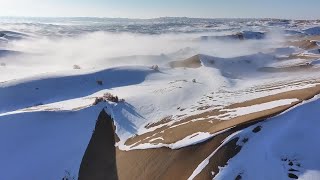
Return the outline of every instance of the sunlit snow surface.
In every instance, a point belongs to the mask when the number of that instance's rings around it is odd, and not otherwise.
[[[211,19],[165,18],[143,20],[95,18],[0,18],[0,179],[60,179],[67,174],[77,177],[80,163],[93,131],[97,117],[104,108],[115,120],[116,132],[120,139],[116,146],[121,150],[144,149],[166,147],[177,149],[203,142],[228,129],[214,133],[202,132],[192,133],[172,143],[155,143],[164,140],[163,137],[153,138],[150,142],[136,145],[126,145],[125,142],[130,138],[154,131],[163,126],[174,128],[173,124],[189,116],[220,109],[226,114],[209,116],[225,122],[236,117],[296,103],[300,99],[288,98],[242,107],[227,109],[223,108],[233,104],[290,91],[314,87],[319,83],[320,71],[316,69],[320,59],[317,47],[309,50],[287,45],[288,38],[294,39],[303,36],[319,35],[319,21],[302,21],[260,19]],[[284,156],[298,160],[301,164],[299,177],[309,179],[318,175],[317,162],[309,160],[309,156],[318,152],[315,138],[314,149],[310,148],[313,144],[307,141],[317,137],[316,126],[317,100],[297,108],[262,124],[263,130],[251,138],[244,148],[216,178],[234,178],[235,173],[242,173],[245,179],[261,179],[255,174],[250,174],[249,169],[264,164],[256,173],[270,168],[269,179],[277,179],[272,174],[276,166],[284,166],[280,160]],[[171,68],[169,62],[186,59],[197,54],[200,68]],[[303,64],[312,65],[313,71],[267,72],[263,68],[280,68]],[[96,97],[101,97],[106,91],[126,100],[122,103],[114,103],[108,102],[93,106]],[[265,163],[262,159],[251,157],[252,163],[246,166],[240,163],[252,152],[263,155],[259,158],[267,158]],[[313,57],[307,60],[296,58],[289,61],[279,61],[279,58],[288,57],[293,54]],[[171,117],[171,121],[148,128],[149,124],[155,124],[167,117]],[[243,136],[252,129],[248,128],[236,135]],[[240,31],[243,35],[242,40],[234,39]],[[196,170],[200,170],[208,162],[205,160]],[[150,68],[154,65],[159,65],[159,72]],[[286,177],[283,167],[279,179]],[[206,118],[198,117],[191,121],[200,121]],[[243,171],[239,172],[233,169],[239,170],[239,165]],[[267,143],[263,138],[270,138]]]
[[[235,136],[241,138],[239,139],[248,138],[248,142],[242,146],[242,148],[238,155],[237,155],[229,161],[227,166],[222,168],[220,173],[216,177],[215,179],[232,179],[240,175],[241,175],[243,179],[288,179],[288,174],[291,173],[299,177],[299,179],[319,179],[320,175],[320,168],[319,164],[320,158],[317,154],[320,150],[320,145],[318,138],[320,134],[318,128],[320,126],[320,122],[318,117],[319,111],[320,101],[318,96],[312,100],[301,105],[287,112],[260,124],[261,128],[261,131],[253,134],[252,129],[258,125],[256,125],[243,130]]]

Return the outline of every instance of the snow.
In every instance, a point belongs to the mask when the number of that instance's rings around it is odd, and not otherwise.
[[[225,35],[205,36],[201,36],[200,40],[207,41],[224,40],[259,40],[264,39],[266,36],[267,35],[263,32],[245,31],[241,31],[243,32],[239,32]]]
[[[242,32],[244,39],[261,39],[265,38],[266,34],[265,36],[265,33],[261,32],[245,31]]]
[[[188,179],[189,180],[191,180],[195,178],[209,163],[209,161],[214,155],[218,150],[231,140],[235,138],[236,136],[240,131],[239,131],[237,132],[236,132],[230,135],[224,140],[223,141],[219,147],[213,152],[204,160],[201,162],[193,172],[191,175]]]
[[[89,95],[102,90],[106,89],[132,85],[133,84],[137,84],[143,81],[149,73],[154,73],[151,69],[144,67],[136,67],[132,68],[128,67],[123,67],[121,68],[114,68],[93,72],[88,71],[80,73],[68,72],[68,74],[64,73],[54,74],[43,76],[37,76],[21,80],[14,80],[0,84],[0,97],[2,100],[0,103],[0,112],[13,111],[25,107],[30,107],[39,104],[47,104],[59,101],[76,98]],[[102,86],[97,85],[97,79],[106,83]],[[130,79],[126,78],[128,77],[133,77]],[[28,97],[24,94],[28,94]]]
[[[259,68],[285,65],[289,66],[302,60],[279,62],[276,56],[288,56],[293,53],[301,53],[300,49],[283,45],[285,39],[263,30],[268,26],[268,22],[257,20],[244,21],[177,18],[144,20],[132,20],[98,19],[93,20],[43,19],[15,19],[17,23],[5,18],[0,24],[4,34],[0,39],[0,133],[0,153],[0,179],[60,179],[68,173],[76,177],[83,154],[88,144],[98,115],[104,108],[114,119],[117,134],[121,141],[116,145],[122,150],[144,149],[165,147],[177,149],[203,142],[228,129],[212,134],[205,132],[196,132],[170,144],[160,143],[164,137],[151,139],[151,143],[139,144],[135,146],[126,146],[125,142],[131,137],[153,131],[159,127],[166,126],[173,128],[173,124],[189,116],[251,100],[293,90],[303,89],[316,86],[320,75],[319,71],[287,73],[271,73],[261,72]],[[290,104],[298,99],[282,99],[275,101],[240,108],[224,110],[232,117],[248,114]],[[296,132],[303,133],[292,126],[298,121],[292,116],[292,120],[286,120],[280,123],[273,120],[263,125],[276,132],[267,137],[261,134],[261,138],[275,138],[278,133],[279,137],[290,128]],[[201,68],[170,68],[168,62],[175,60],[182,60],[199,53]],[[221,41],[199,42],[199,36],[222,36],[242,31],[247,41]],[[100,97],[108,92],[126,100],[121,103],[102,102],[96,106],[92,105],[96,97]],[[172,117],[172,121],[147,129],[146,125],[156,123],[167,117]],[[292,28],[300,32],[305,26],[284,27],[275,20],[268,20],[283,29]],[[317,172],[310,164],[309,169],[301,177],[316,176]],[[194,175],[200,172],[207,163],[208,158],[197,168]],[[299,124],[305,131],[313,123]],[[151,65],[159,65],[159,71],[151,70]],[[198,118],[191,121],[201,121],[205,118]],[[312,60],[312,64],[318,64],[318,60]],[[282,138],[290,143],[290,137]],[[276,131],[276,127],[281,127],[281,132]],[[261,148],[267,146],[260,141]],[[73,69],[76,64],[81,69]],[[205,110],[198,110],[203,107],[209,107]],[[255,25],[249,28],[246,24]],[[309,21],[306,26],[314,23]],[[101,86],[97,81],[103,81]],[[314,51],[308,52],[317,55]],[[315,130],[316,125],[310,129]],[[191,81],[196,78],[196,83]]]
[[[203,66],[197,69],[172,69],[161,65],[159,72],[152,70],[148,67],[142,66],[122,66],[100,70],[94,68],[53,72],[1,83],[0,96],[3,101],[0,102],[0,112],[4,115],[26,112],[43,111],[68,111],[90,107],[96,97],[102,96],[106,91],[125,99],[125,103],[110,104],[109,110],[115,122],[116,132],[120,139],[119,149],[128,150],[124,143],[130,137],[152,131],[163,125],[148,129],[144,127],[150,123],[154,123],[170,115],[174,119],[166,125],[171,125],[175,122],[180,120],[179,115],[195,115],[206,110],[195,110],[200,106],[222,107],[235,103],[292,90],[312,87],[317,84],[303,83],[267,91],[260,91],[253,93],[237,93],[246,90],[254,84],[258,87],[271,82],[275,83],[275,79],[257,71],[259,67],[269,64],[271,56],[267,54],[258,54],[254,55],[235,58],[218,58],[200,54],[200,59]],[[282,101],[254,106],[255,110],[251,111],[263,110],[289,103],[287,99]],[[278,80],[284,81],[301,78],[306,79],[315,78],[313,74],[307,75],[278,77]],[[144,144],[141,148],[168,147],[175,148],[175,145],[165,144]],[[199,135],[180,147],[190,145],[192,141],[199,142],[206,140],[208,136]],[[239,109],[230,116],[242,115],[244,111],[251,112],[246,109]],[[104,85],[100,86],[95,82],[102,79]],[[212,95],[212,99],[202,98]],[[197,83],[191,82],[196,77]],[[209,63],[213,58],[214,64]],[[185,109],[181,112],[178,108]],[[250,78],[248,81],[242,78]],[[226,75],[228,70],[231,74]],[[247,61],[251,62],[248,66]],[[256,78],[261,76],[265,78]]]
[[[6,41],[19,40],[26,38],[28,38],[28,35],[22,33],[11,31],[0,31],[0,37]]]
[[[320,59],[318,59],[313,61],[312,60],[311,65],[319,65],[320,63]]]
[[[299,179],[304,180],[315,180],[319,178],[320,176],[320,171],[318,170],[306,170],[306,172],[299,177]]]
[[[204,66],[210,67],[214,67],[220,70],[221,74],[226,77],[232,79],[237,79],[246,77],[250,76],[251,78],[254,74],[259,76],[258,69],[274,62],[276,58],[272,55],[262,53],[258,53],[252,55],[236,57],[234,58],[222,58],[209,56],[205,55],[201,55],[200,58]]]
[[[279,100],[263,103],[245,107],[241,107],[232,109],[226,109],[222,110],[225,111],[229,112],[227,114],[223,114],[223,116],[227,115],[227,117],[221,118],[219,119],[226,120],[227,120],[233,117],[237,117],[245,115],[252,113],[258,112],[271,109],[282,106],[289,105],[295,102],[299,101],[299,99],[283,99]]]
[[[308,51],[307,55],[308,54],[320,54],[320,49],[316,49]]]
[[[316,27],[309,28],[305,30],[303,31],[309,35],[320,35],[320,26],[316,26],[318,27]]]
[[[165,144],[161,143],[157,144],[149,143],[140,144],[136,146],[135,145],[135,144],[130,147],[122,144],[117,144],[120,149],[123,150],[127,151],[129,150],[150,149],[154,148],[167,147],[171,149],[178,149],[189,146],[197,144],[204,142],[213,137],[224,132],[228,131],[231,128],[227,128],[227,129],[220,131],[216,133],[211,134],[206,132],[207,133],[202,132],[198,132],[190,135],[174,143],[170,144]],[[154,141],[158,139],[164,139],[160,137],[158,138],[152,139],[150,142]]]
[[[320,151],[320,144],[318,140],[319,133],[318,129],[320,122],[318,119],[320,100],[316,97],[308,103],[305,103],[279,116],[272,118],[265,122],[261,123],[262,130],[256,134],[252,133],[253,126],[246,129],[239,133],[237,137],[245,137],[249,138],[249,141],[243,145],[241,150],[238,155],[237,155],[229,161],[227,166],[222,168],[220,173],[214,179],[228,179],[236,177],[240,173],[244,179],[288,179],[288,170],[292,168],[298,171],[296,172],[291,172],[296,175],[301,179],[312,179],[319,176],[320,171],[319,160],[319,156],[315,155]],[[287,163],[293,162],[292,167]]]
[[[77,178],[81,161],[95,126],[96,119],[103,108],[101,105],[77,111],[45,112],[47,111],[38,112],[20,113],[9,115],[0,116],[0,140],[1,144],[0,155],[1,179],[28,179],[41,180],[44,178],[50,180],[62,179],[66,175],[66,171]]]

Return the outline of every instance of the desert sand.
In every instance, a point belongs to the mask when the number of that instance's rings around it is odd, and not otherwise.
[[[152,143],[173,143],[188,135],[197,132],[204,132],[215,133],[225,129],[229,129],[202,143],[178,149],[161,148],[140,150],[122,151],[115,147],[116,137],[112,118],[103,111],[100,113],[95,130],[82,161],[79,173],[79,179],[90,179],[94,177],[98,179],[170,179],[174,178],[181,179],[188,179],[200,163],[214,151],[217,151],[210,159],[208,164],[194,179],[212,179],[219,171],[219,167],[225,166],[230,158],[234,157],[242,148],[235,143],[240,139],[235,139],[219,147],[224,139],[233,133],[246,127],[251,126],[270,117],[275,116],[300,103],[311,98],[320,93],[320,86],[314,87],[300,90],[296,90],[265,97],[231,105],[226,108],[230,109],[249,106],[282,99],[287,99],[296,98],[300,100],[289,105],[283,106],[234,118],[228,121],[219,121],[212,119],[191,122],[195,119],[219,114],[223,114],[223,110],[215,111],[211,111],[195,116],[189,117],[175,124],[174,128],[167,127],[165,126],[149,133],[137,136],[128,140],[127,144],[142,143],[149,142],[151,135],[153,139],[159,136],[164,138],[162,141],[152,141]],[[260,130],[258,124],[253,131],[257,134]],[[246,138],[240,141],[247,142]],[[215,172],[214,176],[211,172]]]

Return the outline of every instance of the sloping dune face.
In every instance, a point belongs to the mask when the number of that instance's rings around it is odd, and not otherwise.
[[[230,20],[171,18],[140,20],[125,19],[36,19],[30,18],[26,24],[24,19],[0,21],[0,144],[0,179],[89,179],[289,179],[319,179],[317,115],[320,89],[319,43],[318,21],[296,21],[264,19],[260,20]]]
[[[297,40],[299,41],[295,41],[289,42],[289,45],[296,46],[303,49],[307,50],[311,50],[314,49],[319,48],[319,47],[316,41],[308,40]]]
[[[199,55],[194,55],[196,56],[193,56],[187,59],[178,61],[174,61],[170,62],[170,67],[175,68],[183,68],[181,67],[188,68],[197,68],[201,67],[201,61],[199,57]]]

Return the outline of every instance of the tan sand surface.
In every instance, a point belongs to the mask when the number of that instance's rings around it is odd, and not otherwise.
[[[209,111],[196,115],[188,117],[180,121],[175,123],[171,126],[166,125],[155,130],[144,134],[133,137],[127,140],[126,145],[137,145],[145,143],[151,143],[155,144],[160,143],[170,144],[178,141],[184,138],[189,135],[199,132],[204,132],[215,133],[234,126],[245,123],[249,122],[256,121],[267,118],[280,113],[294,106],[304,100],[309,99],[320,93],[320,87],[318,84],[317,86],[300,90],[295,90],[265,97],[260,98],[249,101],[238,103],[228,106],[221,110],[217,110]],[[245,107],[268,102],[284,99],[293,99],[296,98],[300,100],[289,105],[281,106],[274,108],[241,116],[236,117],[229,120],[219,120],[210,117],[224,114],[224,110],[225,109],[232,109],[240,107]],[[164,140],[150,141],[155,138],[159,138],[160,136]],[[205,118],[205,120],[192,121],[199,118]]]
[[[188,68],[197,68],[201,67],[201,63],[199,59],[199,55],[194,55],[196,56],[193,56],[185,60],[177,61],[173,61],[169,63],[170,67],[175,68],[179,68],[183,67]]]
[[[79,174],[79,179],[84,180],[111,180],[116,179],[125,180],[138,179],[142,180],[157,179],[186,179],[191,175],[198,165],[220,146],[222,141],[228,136],[234,132],[250,125],[248,124],[231,129],[203,143],[177,150],[173,150],[168,148],[163,148],[142,150],[122,151],[114,147],[115,140],[114,131],[111,118],[103,110],[99,116],[94,133],[83,158]],[[217,153],[216,158],[210,160],[210,163],[197,178],[203,179],[210,179],[212,176],[210,171],[214,171],[218,172],[218,167],[225,165],[227,161],[237,153],[235,144],[236,140],[234,140],[221,148]]]

